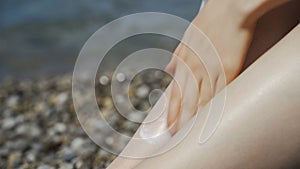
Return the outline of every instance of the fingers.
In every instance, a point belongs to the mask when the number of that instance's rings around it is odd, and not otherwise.
[[[198,100],[199,96],[199,90],[198,85],[201,80],[201,72],[200,70],[202,66],[197,57],[192,51],[182,44],[181,43],[176,52],[179,54],[174,56],[178,56],[173,60],[176,60],[176,69],[175,73],[174,80],[171,85],[171,96],[169,100],[170,104],[169,108],[168,121],[168,126],[174,126],[171,131],[172,134],[179,130],[194,114],[197,107]],[[197,77],[194,76],[197,75]]]
[[[169,105],[168,112],[169,110],[168,117],[168,125],[169,127],[174,126],[176,127],[176,120],[180,111],[181,107],[181,91],[182,85],[186,85],[184,84],[185,78],[185,73],[183,69],[182,59],[178,58],[181,57],[182,57],[183,51],[183,44],[180,43],[178,47],[176,49],[173,55],[173,58],[171,62],[176,63],[176,71],[174,72],[175,74],[173,80],[170,85],[171,89],[170,88],[171,92],[168,102],[169,100]],[[170,133],[171,131],[172,135],[176,132],[176,128],[171,128]]]
[[[166,72],[170,74],[174,74],[176,69],[176,62],[177,58],[179,55],[180,49],[181,51],[182,46],[180,43],[179,45],[175,50],[173,54],[173,56],[170,62],[167,66],[165,70],[166,70]]]
[[[198,105],[199,109],[200,109],[206,105],[214,95],[214,90],[215,84],[212,84],[212,83],[209,78],[205,78],[207,79],[203,80],[201,87],[200,92],[201,93],[198,101]]]
[[[198,84],[197,80],[192,76],[194,75],[188,75],[188,78],[186,82],[187,84],[183,92],[182,106],[181,113],[179,113],[179,117],[176,129],[178,130],[180,129],[192,118],[196,111],[198,102],[199,95],[198,88]]]
[[[197,109],[198,102],[200,95],[200,89],[202,85],[203,78],[206,71],[204,66],[201,61],[200,56],[194,53],[191,49],[187,48],[185,48],[185,59],[184,61],[186,65],[185,64],[186,74],[187,79],[185,82],[186,84],[184,90],[183,88],[182,107],[180,113],[178,113],[178,120],[177,125],[176,127],[177,131],[183,127],[195,114]]]
[[[171,134],[173,135],[176,131],[176,121],[179,111],[180,113],[181,105],[181,95],[179,87],[177,83],[173,80],[170,87],[171,87],[171,94],[168,101],[169,101],[168,116],[168,125],[170,129]],[[175,125],[175,129],[174,127]]]
[[[184,68],[184,64],[178,61],[177,66],[178,71],[175,72],[175,76],[171,87],[171,96],[169,100],[169,107],[168,122],[168,126],[176,125],[177,121],[177,119],[180,115],[179,114],[181,111],[183,89],[185,88],[186,84],[187,73],[185,69]],[[175,130],[171,130],[172,134],[174,134]],[[176,128],[173,129],[177,130]]]

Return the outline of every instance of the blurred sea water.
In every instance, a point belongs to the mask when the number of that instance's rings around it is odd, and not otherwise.
[[[126,15],[139,12],[162,12],[175,15],[191,21],[198,11],[202,0],[104,0],[10,0],[0,0],[0,80],[6,77],[12,77],[17,79],[51,75],[72,72],[76,59],[81,48],[89,37],[100,27],[113,20]],[[164,48],[171,50],[175,48],[177,43],[170,39],[153,35],[149,35],[142,37],[135,37],[128,43],[120,44],[118,48],[117,52],[112,52],[109,57],[119,59],[135,50],[148,47],[153,47]]]

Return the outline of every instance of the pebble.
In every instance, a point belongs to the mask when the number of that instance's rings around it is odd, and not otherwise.
[[[104,85],[108,85],[110,81],[109,77],[105,75],[104,75],[100,77],[99,80],[100,84],[106,86]]]
[[[44,138],[43,143],[43,151],[58,151],[60,147],[63,143],[63,137],[61,136],[54,135],[56,136],[48,136]]]
[[[96,145],[95,145],[89,140],[80,138],[76,138],[72,141],[71,146],[71,148],[75,150],[78,153],[76,154],[81,154],[85,156],[87,156],[92,153],[96,150]]]
[[[65,132],[67,128],[65,124],[63,123],[56,123],[53,128],[54,131],[58,133],[64,133]]]
[[[112,145],[114,142],[114,138],[112,137],[108,137],[105,139],[105,143],[109,145]]]
[[[16,126],[17,122],[18,121],[14,118],[5,118],[2,123],[2,128],[6,130],[12,129],[12,128]]]
[[[60,156],[61,159],[65,161],[70,161],[76,157],[76,153],[75,150],[69,147],[63,147],[61,151],[59,152]]]
[[[23,139],[19,139],[15,141],[8,141],[6,144],[7,147],[12,150],[16,151],[20,151],[22,152],[30,148],[30,145],[28,141]]]
[[[110,155],[111,154],[104,150],[99,150],[97,154],[99,158],[100,157],[106,157]]]
[[[136,111],[138,112],[131,112],[128,117],[128,120],[130,120],[134,122],[142,122],[144,120],[145,116],[146,115],[142,112]]]
[[[1,148],[0,149],[0,157],[7,157],[9,155],[10,151],[8,147],[3,147]]]
[[[8,107],[12,107],[12,108],[17,106],[18,103],[20,98],[18,97],[20,96],[12,95],[14,96],[10,96],[7,100],[7,105]]]
[[[86,141],[82,138],[76,138],[72,141],[71,146],[71,148],[75,150],[76,151],[80,151],[80,150],[83,146],[85,142]]]
[[[47,111],[48,107],[46,104],[47,103],[42,102],[38,102],[35,106],[35,108],[34,106],[35,111],[42,113],[45,113],[43,112]]]
[[[3,117],[7,118],[12,116],[13,115],[13,111],[9,108],[6,109],[2,112],[3,116]]]
[[[73,169],[73,165],[70,163],[63,163],[59,165],[59,169]]]
[[[8,167],[6,168],[11,169],[17,168],[20,164],[22,160],[22,156],[21,152],[15,152],[11,154],[10,154],[8,158]]]
[[[123,97],[126,97],[120,94],[118,94],[117,96],[116,94],[115,100],[116,98],[116,102],[121,104],[125,102],[126,99]]]
[[[28,152],[26,155],[26,160],[30,161],[28,162],[32,162],[36,161],[36,153],[32,152]]]
[[[113,106],[113,102],[111,98],[110,97],[107,97],[103,98],[103,99],[102,103],[105,108],[108,109],[112,109],[114,105]]]
[[[67,92],[62,92],[64,93],[60,93],[57,97],[56,100],[56,104],[58,105],[62,105],[68,100],[68,96],[69,97]]]
[[[126,79],[126,75],[123,73],[117,73],[116,78],[118,82],[124,82]]]
[[[17,126],[16,132],[17,134],[26,136],[34,138],[40,136],[41,132],[41,131],[38,126],[37,126],[33,124],[24,124],[20,125],[18,128]]]
[[[48,165],[41,165],[36,169],[53,169],[55,168]]]
[[[162,71],[158,70],[154,72],[154,76],[158,79],[163,79],[165,75],[166,74]]]
[[[84,164],[82,160],[78,158],[77,158],[73,160],[72,161],[72,162],[74,165],[76,169],[78,169],[82,168]]]
[[[0,168],[4,168],[2,169],[7,168],[6,161],[4,159],[0,158]]]
[[[129,131],[133,131],[138,127],[137,124],[131,121],[129,120],[131,119],[128,120],[124,122],[122,127],[128,129]]]
[[[88,168],[95,169],[107,167],[115,157],[110,153],[103,150],[91,141],[80,125],[77,118],[72,101],[71,93],[80,97],[81,105],[88,105],[85,101],[93,96],[93,93],[86,92],[85,85],[80,86],[81,91],[72,93],[71,75],[64,75],[44,79],[13,81],[13,80],[1,82],[0,95],[0,168],[6,168],[10,169],[19,168],[25,169],[29,168],[44,169],[65,168],[84,169]],[[95,87],[98,104],[110,125],[124,135],[132,136],[139,126],[139,123],[134,123],[122,117],[116,109],[112,101],[110,91],[111,73],[107,73],[103,75],[100,75]],[[122,104],[126,110],[131,110],[132,106],[126,107],[125,101],[125,97],[129,96],[133,105],[137,107],[143,107],[147,106],[147,97],[152,90],[158,86],[163,86],[158,80],[148,78],[160,78],[162,74],[148,76],[141,74],[130,83],[130,92],[128,95],[125,90],[116,97],[116,101]],[[119,151],[125,146],[127,140],[117,137],[112,137],[104,126],[107,122],[94,119],[88,119],[89,123],[93,128],[93,132],[99,135],[103,141],[111,146],[112,150]],[[127,115],[135,121],[141,121],[147,113],[134,112],[128,111]],[[128,73],[123,72],[116,75],[117,82],[126,82]],[[145,82],[147,78],[151,83]],[[162,80],[168,82],[167,78]],[[83,77],[82,82],[86,81]]]
[[[142,98],[146,98],[149,94],[150,90],[148,86],[146,85],[142,85],[140,86],[136,89],[136,93],[135,93],[137,97]]]

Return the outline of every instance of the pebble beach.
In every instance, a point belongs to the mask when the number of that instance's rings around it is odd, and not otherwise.
[[[77,118],[72,99],[72,75],[68,74],[53,77],[27,80],[21,80],[5,79],[0,84],[0,168],[15,169],[15,168],[24,169],[94,169],[106,168],[116,156],[113,154],[104,150],[93,142],[83,130]],[[148,98],[150,92],[155,89],[164,90],[170,82],[171,77],[157,70],[155,71],[138,75],[131,81],[130,88],[130,98],[134,107],[139,110],[147,112],[152,108]],[[110,88],[111,74],[100,74],[95,85],[98,104],[101,110],[107,110],[109,119],[109,124],[122,132],[132,136],[140,124],[131,122],[119,114],[114,106],[110,92]],[[120,82],[126,81],[126,75],[116,76]],[[112,144],[115,139],[107,136],[106,140]],[[146,114],[140,115],[132,115],[136,118],[144,118]]]

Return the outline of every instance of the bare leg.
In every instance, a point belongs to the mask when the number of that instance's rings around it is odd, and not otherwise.
[[[221,11],[218,9],[224,9],[223,5],[212,3],[200,14],[197,17],[194,22],[195,25],[200,27],[204,32],[210,36],[217,45],[223,54],[227,57],[229,57],[228,50],[233,47],[236,55],[245,55],[245,50],[249,44],[250,39],[251,35],[251,30],[240,28],[242,18],[238,15],[233,15],[229,9],[225,11]],[[141,153],[148,154],[154,151],[153,145],[149,144],[145,141],[146,142],[139,142],[139,143],[135,140],[131,140],[120,156],[109,166],[109,169],[116,169],[120,168],[125,169],[129,169],[134,167],[143,160],[141,159],[135,159],[123,157],[125,153],[126,154],[133,151],[138,151]],[[208,94],[204,94],[205,98],[200,98],[207,103],[211,97],[209,79],[203,66],[199,66],[198,72],[200,70],[200,76],[206,76],[205,82],[206,88],[201,89]],[[227,70],[228,78],[230,74],[230,79],[237,75],[236,69],[240,69],[241,61],[243,57],[239,57],[234,65],[225,64],[229,67],[225,70]],[[148,114],[152,116],[157,112],[161,111],[163,106],[166,103],[160,99],[155,106],[155,108]],[[188,98],[196,103],[199,97],[198,93],[191,91],[193,92],[192,96],[189,91],[184,93],[190,97]],[[168,142],[170,138],[165,138],[167,137],[158,139],[157,143],[154,147],[158,148],[158,145],[162,145]],[[154,123],[150,126],[146,126],[148,131],[152,128],[159,127],[165,124],[159,123]],[[164,111],[168,116],[169,112],[177,112],[176,107],[173,107]],[[171,95],[172,84],[167,90],[167,97],[175,96],[173,92]],[[231,43],[227,43],[227,39],[237,39],[231,46]],[[134,138],[140,138],[141,129],[135,134]],[[192,107],[197,108],[197,104],[189,106],[185,105],[185,107]],[[185,73],[185,69],[181,68],[180,71]],[[179,106],[172,101],[171,100],[172,105]],[[192,86],[187,86],[190,88],[196,88],[198,87]],[[191,110],[185,108],[187,112],[191,112]],[[223,39],[218,40],[221,34]],[[189,118],[184,120],[188,120],[192,116],[187,116]],[[237,36],[238,34],[239,38],[232,38]],[[231,67],[235,70],[231,72]],[[179,46],[177,50],[178,51],[181,47]],[[227,15],[223,15],[226,11]],[[232,22],[228,22],[229,18]],[[238,47],[234,46],[238,43]],[[173,118],[169,124],[171,125]],[[188,55],[188,52],[184,54]],[[204,102],[201,104],[204,105]]]
[[[224,19],[224,15],[220,19],[226,23],[218,23],[218,21],[214,22],[219,24],[215,25],[210,25],[203,22],[202,25],[206,25],[205,26],[204,30],[211,31],[207,33],[213,38],[214,42],[217,42],[220,50],[226,51],[230,49],[230,48],[234,48],[235,55],[243,55],[247,48],[248,41],[250,40],[251,30],[243,28],[239,28],[239,22],[236,23],[236,27],[227,27],[227,31],[231,33],[225,33],[222,31],[218,31],[225,35],[224,40],[220,40],[218,35],[213,35],[214,30],[209,28],[218,28],[223,30],[224,26],[223,28],[217,25],[228,25],[228,20]],[[118,168],[127,169],[132,168],[142,161],[142,159],[135,159],[119,156],[110,166],[111,169]],[[144,152],[145,154],[150,153],[155,150],[153,148],[149,148],[153,146],[146,143],[138,143],[133,139],[124,150],[125,154],[131,151],[139,151],[142,153]],[[210,14],[215,10],[211,9],[213,6],[212,4],[209,10],[205,10],[208,11],[201,15],[203,21],[207,20],[209,17],[214,16]],[[171,138],[164,137],[166,138],[159,138],[155,148],[158,148],[158,145],[162,145],[167,142]],[[156,111],[161,110],[164,103],[161,99],[156,106],[156,108],[149,113],[152,114]],[[227,73],[229,73],[231,81],[236,75],[237,71],[230,72],[231,69],[227,69]],[[236,61],[237,65],[230,65],[228,62],[227,66],[233,66],[236,71],[236,66],[240,67],[241,59],[244,57],[242,57]],[[165,125],[160,122],[159,123],[155,123],[147,128],[154,128],[158,126]],[[200,16],[193,21],[198,25],[201,26],[201,21]],[[236,39],[235,43],[228,44],[227,41],[224,41],[226,39]],[[243,46],[239,46],[240,50],[236,50],[237,48],[234,44],[239,44]],[[139,135],[140,131],[133,137],[140,137]],[[236,33],[240,35],[240,38],[236,38]],[[224,43],[230,46],[222,46]],[[225,53],[226,57],[230,55]],[[230,62],[233,59],[228,58]],[[166,110],[165,110],[164,114],[167,113]],[[232,45],[235,47],[229,47]],[[149,146],[146,149],[145,146]],[[232,38],[233,35],[235,38]],[[170,88],[167,90],[170,91]],[[235,20],[234,18],[231,20]],[[223,59],[227,59],[225,57]],[[168,96],[171,94],[167,94]]]
[[[205,106],[195,125],[192,130],[184,140],[176,147],[170,151],[160,156],[143,161],[136,169],[183,169],[181,168],[196,169],[203,168],[218,169],[247,168],[251,169],[280,168],[289,168],[300,158],[300,125],[299,121],[300,117],[300,78],[299,74],[300,70],[300,46],[300,24],[296,28],[277,44],[260,58],[232,83],[227,88],[227,97],[224,115],[221,123],[218,129],[212,138],[206,143],[202,145],[198,144],[199,135],[205,119],[201,117],[208,115],[207,114],[209,107]],[[218,100],[219,94],[212,100]]]

